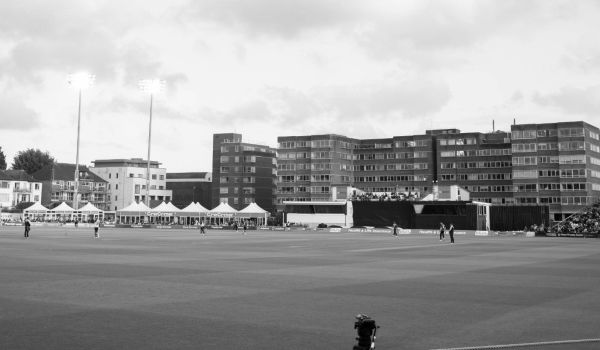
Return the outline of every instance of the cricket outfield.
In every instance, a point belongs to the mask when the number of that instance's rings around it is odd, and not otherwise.
[[[600,338],[600,240],[576,238],[528,238],[517,236],[468,237],[456,235],[457,243],[440,242],[434,235],[402,235],[398,238],[382,233],[337,233],[306,231],[250,231],[244,237],[240,232],[209,230],[205,237],[194,230],[123,229],[100,229],[101,239],[95,241],[92,228],[32,227],[30,239],[22,238],[22,227],[1,226],[0,231],[0,349],[287,349],[351,349],[355,342],[354,315],[361,313],[371,316],[379,326],[376,349],[441,349],[502,344],[545,343],[535,349],[597,349],[600,345],[592,339]],[[565,344],[561,340],[592,340]]]

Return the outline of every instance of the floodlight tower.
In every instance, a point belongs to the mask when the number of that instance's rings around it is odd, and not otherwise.
[[[70,74],[68,77],[68,82],[70,85],[78,90],[78,109],[77,132],[76,157],[75,173],[74,176],[75,184],[74,188],[73,205],[74,210],[78,210],[79,202],[78,198],[79,176],[79,159],[80,137],[81,110],[82,100],[82,90],[86,89],[92,86],[95,79],[95,75],[84,72],[80,72],[78,73]]]
[[[147,79],[139,81],[139,86],[142,91],[150,95],[149,121],[148,144],[147,166],[146,183],[146,205],[150,208],[150,158],[151,152],[152,118],[153,100],[153,96],[162,92],[165,90],[165,81],[157,79]]]

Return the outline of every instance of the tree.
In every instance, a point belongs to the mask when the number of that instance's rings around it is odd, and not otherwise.
[[[6,159],[4,152],[2,151],[2,147],[0,147],[0,170],[6,170],[7,166]]]
[[[43,152],[38,149],[28,149],[24,151],[21,151],[15,156],[11,167],[15,170],[22,169],[28,174],[32,174],[37,171],[46,166],[54,163],[54,158],[47,152]]]

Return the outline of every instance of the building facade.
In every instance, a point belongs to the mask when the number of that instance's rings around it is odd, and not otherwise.
[[[336,135],[284,136],[278,138],[278,167],[277,204],[287,201],[333,201],[343,197],[332,188],[348,186],[367,192],[412,194],[418,198],[432,192],[433,186],[448,186],[457,185],[469,191],[471,200],[497,204],[514,204],[549,205],[552,220],[559,220],[578,211],[583,207],[600,201],[600,152],[599,129],[584,122],[561,122],[563,123],[513,125],[510,132],[497,131],[489,133],[470,132],[462,133],[456,129],[427,130],[425,135],[397,136],[391,138],[358,140]]]
[[[109,210],[119,210],[129,205],[134,202],[146,202],[146,196],[149,195],[151,207],[156,205],[163,201],[171,202],[172,196],[172,191],[166,188],[166,169],[160,167],[160,163],[156,161],[150,161],[150,188],[146,191],[147,161],[140,158],[134,158],[130,159],[115,159],[97,160],[93,161],[95,167],[89,167],[92,172],[107,182],[108,199]]]
[[[276,176],[276,149],[267,146],[247,143],[243,143],[241,134],[231,133],[213,134],[213,157],[212,202],[211,209],[224,202],[238,210],[254,202],[266,211],[273,211],[275,202]]]
[[[298,136],[284,136],[278,138],[277,165],[277,206],[281,207],[284,201],[331,201],[340,198],[347,199],[347,192],[352,183],[353,165],[353,152],[356,147],[358,140],[332,134],[324,135]]]
[[[167,173],[166,182],[167,189],[172,191],[172,200],[173,204],[181,209],[193,202],[199,202],[203,207],[208,208],[212,205],[211,197],[212,191],[212,173],[208,172],[187,172],[185,173]]]
[[[52,208],[64,201],[72,207],[75,190],[75,164],[59,163],[54,163],[43,168],[33,174],[32,177],[42,183],[42,193],[41,200],[42,204],[48,208]],[[79,186],[78,191],[79,201],[78,201],[80,208],[89,202],[98,208],[104,210],[109,210],[109,206],[107,188],[107,182],[89,170],[86,166],[79,165]]]
[[[27,174],[22,170],[0,170],[0,208],[13,208],[20,203],[37,202],[42,200],[42,183],[36,180],[31,176]]]
[[[510,133],[504,132],[482,133],[461,133],[457,130],[453,129],[445,133],[433,130],[430,132],[434,138],[436,161],[436,173],[434,178],[439,185],[458,185],[469,191],[472,200],[496,204],[514,204],[514,195],[512,179],[512,166]]]
[[[512,174],[514,185],[515,202],[526,204],[546,204],[550,206],[551,219],[560,220],[580,210],[582,206],[590,205],[600,201],[600,130],[596,127],[584,122],[563,122],[561,123],[529,124],[513,125],[511,129],[512,147]]]

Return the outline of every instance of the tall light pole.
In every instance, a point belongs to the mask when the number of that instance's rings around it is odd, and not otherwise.
[[[147,163],[146,186],[146,205],[150,208],[150,164],[151,146],[152,124],[152,117],[153,99],[154,95],[162,92],[165,88],[165,81],[157,79],[149,79],[145,80],[141,80],[139,83],[139,86],[142,91],[150,95],[149,121],[148,142]]]
[[[79,158],[80,136],[81,111],[82,99],[82,90],[90,87],[93,83],[95,79],[95,75],[84,72],[80,72],[73,74],[69,75],[68,79],[68,83],[72,86],[78,90],[78,109],[77,132],[76,157],[76,161],[74,177],[75,183],[74,189],[73,204],[73,209],[78,210],[79,203],[78,198],[79,176]]]

